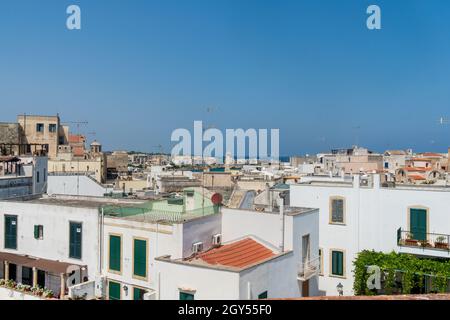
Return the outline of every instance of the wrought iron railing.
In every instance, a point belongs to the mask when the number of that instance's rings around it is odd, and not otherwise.
[[[400,227],[397,231],[397,242],[399,246],[404,246],[426,248],[445,250],[450,251],[450,235],[446,234],[427,233],[420,231],[410,231],[402,230]]]

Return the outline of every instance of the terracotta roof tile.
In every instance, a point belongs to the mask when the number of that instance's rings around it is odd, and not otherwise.
[[[200,254],[197,258],[200,259],[209,264],[227,266],[241,268],[254,264],[275,256],[272,250],[252,239],[248,238],[242,240],[221,246]]]

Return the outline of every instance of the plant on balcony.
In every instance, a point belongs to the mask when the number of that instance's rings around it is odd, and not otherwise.
[[[27,292],[31,291],[31,286],[22,284],[20,283],[21,284],[17,284],[16,289],[17,290],[23,292]]]
[[[434,244],[435,248],[444,249],[449,249],[449,245],[447,241],[446,242],[447,238],[444,236],[441,236],[437,237],[435,242]]]
[[[17,284],[16,283],[14,280],[9,279],[9,281],[8,279],[5,283],[5,286],[8,288],[13,289],[15,288]]]
[[[40,286],[34,286],[36,287],[32,287],[31,290],[32,294],[36,296],[42,296],[42,295],[44,292],[44,288],[38,287]]]
[[[423,292],[426,279],[430,279],[431,284],[431,288],[430,292],[447,292],[450,278],[450,261],[446,261],[430,259],[422,259],[414,255],[404,254],[400,254],[393,252],[388,254],[379,252],[365,250],[359,253],[357,257],[353,263],[355,279],[353,286],[354,291],[356,295],[396,294],[406,294]],[[380,267],[381,272],[382,286],[381,290],[369,290],[367,286],[367,280],[369,276],[367,272],[367,266],[375,265]]]
[[[42,294],[43,297],[46,298],[53,298],[54,296],[54,294],[52,290],[48,289],[45,288]]]
[[[408,233],[405,240],[405,244],[408,245],[413,246],[417,246],[418,244],[418,240],[414,239],[413,235],[412,233]]]
[[[0,279],[0,286],[5,286],[6,280],[4,279]]]
[[[432,247],[431,243],[427,240],[425,238],[424,240],[420,240],[419,243],[421,247]]]

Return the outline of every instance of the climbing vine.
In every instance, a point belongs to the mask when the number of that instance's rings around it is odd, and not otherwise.
[[[401,254],[393,252],[388,254],[384,253],[366,250],[359,253],[357,257],[353,263],[354,267],[354,291],[356,295],[394,294],[399,293],[406,294],[424,292],[424,283],[429,279],[430,286],[428,292],[445,292],[449,290],[450,270],[450,261],[442,261],[435,259],[424,259],[408,254]],[[367,285],[367,280],[370,275],[367,272],[367,266],[375,265],[379,267],[381,271],[381,280],[382,286],[381,290],[373,289],[369,289]]]

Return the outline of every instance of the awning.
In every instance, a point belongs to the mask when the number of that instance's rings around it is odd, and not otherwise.
[[[20,265],[31,268],[35,267],[39,270],[45,271],[47,272],[60,274],[62,273],[66,274],[70,273],[74,270],[84,268],[85,266],[78,265],[59,261],[44,259],[30,257],[25,255],[21,255],[3,252],[0,252],[0,260],[15,264]]]
[[[0,252],[0,260],[3,261],[7,261],[14,264],[22,265],[30,262],[36,259],[34,259],[27,256],[14,254],[10,253],[2,252]]]

